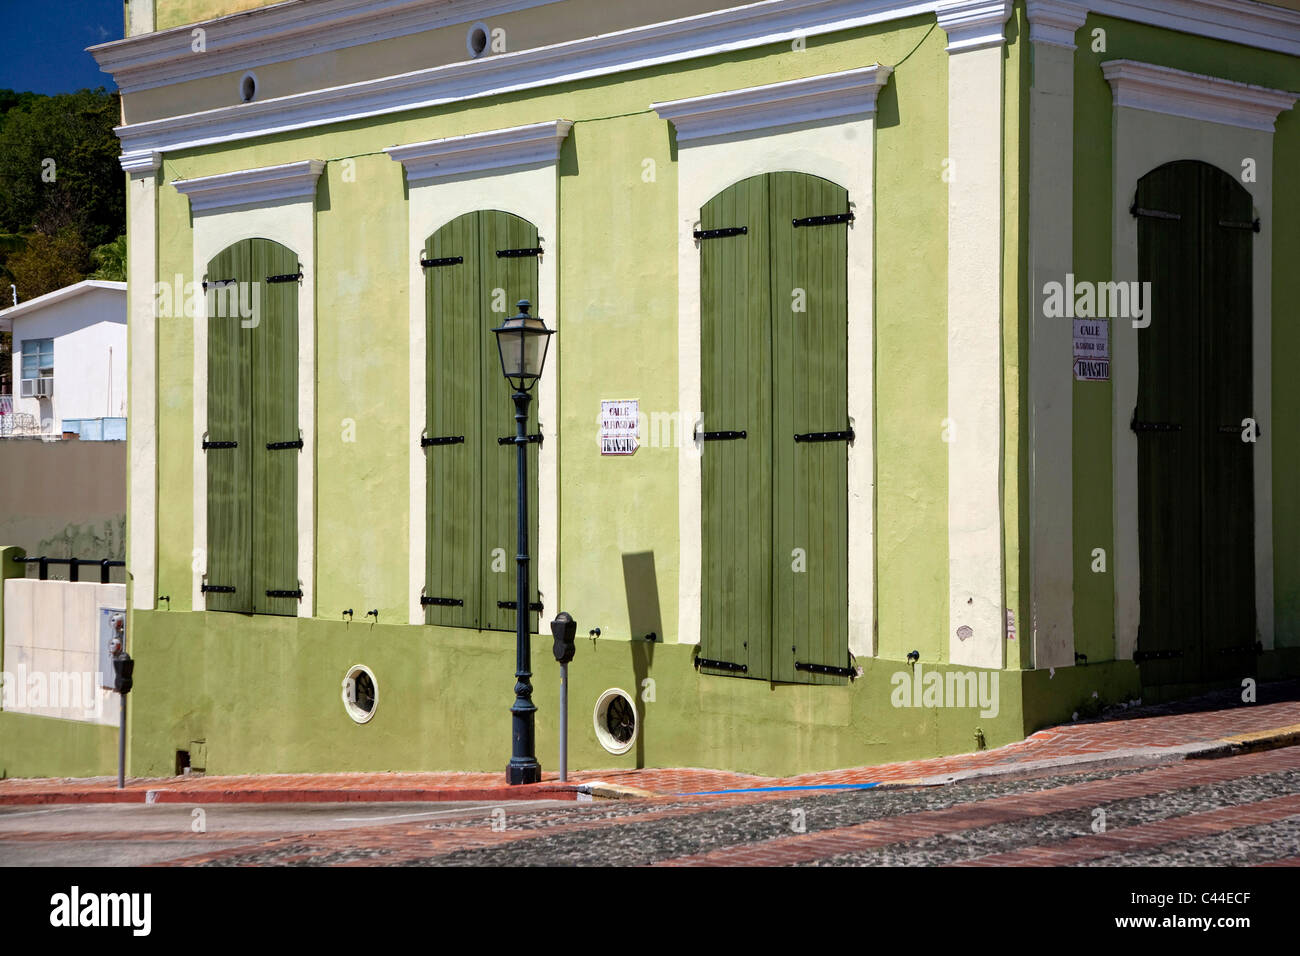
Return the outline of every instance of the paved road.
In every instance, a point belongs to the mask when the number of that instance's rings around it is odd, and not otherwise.
[[[159,862],[187,865],[436,865],[459,866],[548,865],[1076,865],[1080,866],[1300,864],[1300,746],[1234,758],[1026,778],[996,778],[922,789],[751,793],[586,803],[557,802],[442,804],[212,805],[205,808],[163,804],[0,809],[0,863],[114,865]],[[206,833],[194,833],[195,809],[204,809]]]

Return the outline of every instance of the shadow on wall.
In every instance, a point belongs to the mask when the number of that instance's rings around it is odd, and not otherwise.
[[[653,552],[626,553],[622,557],[630,634],[630,646],[635,686],[631,690],[637,705],[638,730],[635,747],[637,769],[645,767],[644,743],[648,719],[646,703],[654,701],[651,673],[656,643],[664,639],[660,610],[654,556]]]

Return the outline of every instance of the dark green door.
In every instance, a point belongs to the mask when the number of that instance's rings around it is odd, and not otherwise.
[[[1151,283],[1150,326],[1139,330],[1139,391],[1132,422],[1138,438],[1140,585],[1141,617],[1137,650],[1144,685],[1177,685],[1228,679],[1253,671],[1255,630],[1253,451],[1251,296],[1252,206],[1249,194],[1230,175],[1201,162],[1181,161],[1156,168],[1139,182],[1136,200],[1139,235],[1139,280]]]
[[[428,623],[513,631],[515,623],[517,529],[515,445],[498,441],[515,435],[514,408],[509,387],[502,376],[493,329],[514,313],[519,299],[538,303],[538,234],[533,224],[505,212],[486,210],[465,214],[438,229],[427,241],[425,262],[427,319],[426,418],[427,531],[425,596]],[[537,602],[538,443],[527,445],[532,602]],[[529,410],[528,434],[538,434],[536,396]],[[530,613],[530,630],[537,632],[538,613]]]
[[[847,223],[848,196],[844,188],[807,174],[781,171],[738,182],[709,202],[701,213],[703,479],[702,659],[718,663],[703,670],[787,682],[835,682],[845,678],[826,669],[847,667]]]

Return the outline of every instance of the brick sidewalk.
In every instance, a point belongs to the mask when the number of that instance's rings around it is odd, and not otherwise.
[[[545,772],[541,785],[507,788],[501,773],[356,773],[181,777],[131,780],[124,791],[117,791],[112,778],[0,780],[0,803],[144,802],[151,791],[156,802],[310,802],[544,799],[577,799],[577,784],[605,783],[661,795],[773,787],[848,786],[887,783],[1039,761],[1103,754],[1137,748],[1167,748],[1219,740],[1226,737],[1300,724],[1300,699],[1250,705],[1227,704],[1233,697],[1218,695],[1218,709],[1192,710],[1193,704],[1145,708],[1114,718],[1060,726],[1039,731],[1025,740],[993,750],[964,755],[803,774],[779,779],[725,771],[685,768],[572,772],[568,785],[559,784],[556,772]],[[1300,697],[1294,684],[1272,685],[1268,697]]]

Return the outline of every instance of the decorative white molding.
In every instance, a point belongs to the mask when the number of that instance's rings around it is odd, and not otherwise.
[[[489,171],[556,163],[563,142],[573,125],[571,121],[560,119],[553,121],[386,148],[384,152],[405,167],[407,180],[410,185],[447,179],[454,179]]]
[[[1065,0],[1027,0],[1027,15],[1030,25],[1030,42],[1058,46],[1072,51],[1076,49],[1075,34],[1085,21],[1088,13],[1087,6]]]
[[[939,25],[947,34],[949,40],[946,50],[952,53],[998,45],[1005,43],[1004,26],[1011,13],[1011,0],[946,0],[938,4],[936,12]]]
[[[838,122],[875,113],[878,92],[888,81],[893,68],[875,64],[869,67],[692,98],[650,104],[660,117],[673,123],[679,144],[703,138],[816,122]]]
[[[305,160],[299,162],[227,173],[187,180],[176,180],[171,184],[181,193],[189,197],[192,211],[199,212],[242,206],[264,206],[286,200],[298,201],[314,199],[317,178],[326,164],[318,160]]]
[[[1300,56],[1300,11],[1247,0],[1088,0],[1087,8],[1091,12],[1186,33],[1219,39],[1248,46]]]
[[[188,80],[239,72],[277,62],[400,37],[553,3],[558,0],[459,0],[455,4],[442,0],[316,0],[298,3],[280,3],[196,23],[130,37],[88,48],[104,71],[112,74],[121,92],[126,94]],[[204,53],[193,51],[193,31],[199,25],[205,31]]]
[[[124,153],[120,158],[120,164],[123,170],[129,174],[148,173],[156,172],[160,166],[162,157],[160,151],[146,150],[128,155]]]
[[[1103,74],[1113,89],[1114,105],[1267,132],[1275,132],[1275,120],[1281,111],[1292,109],[1298,94],[1130,60],[1113,60],[1102,63]]]

